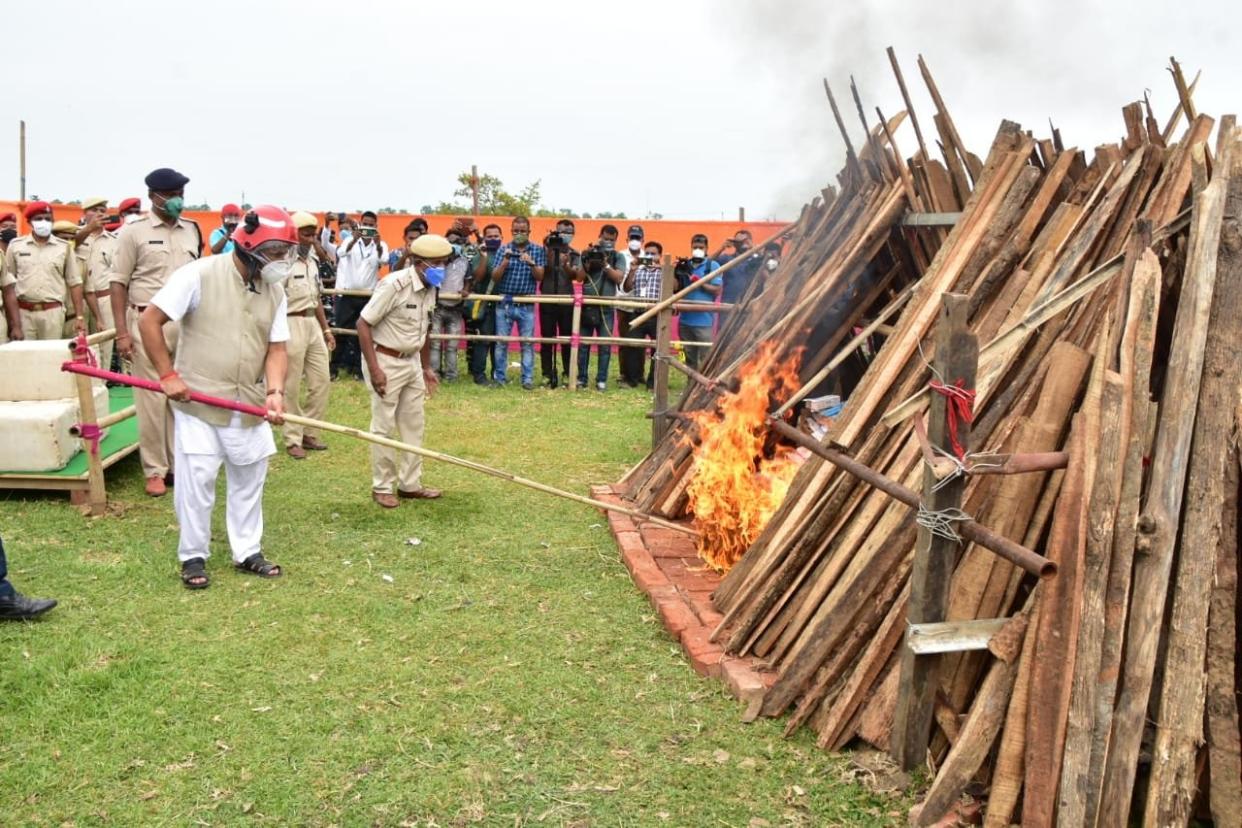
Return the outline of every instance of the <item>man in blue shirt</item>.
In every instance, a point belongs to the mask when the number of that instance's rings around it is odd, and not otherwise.
[[[702,234],[695,234],[691,240],[692,252],[684,278],[700,285],[685,297],[686,302],[697,302],[714,303],[722,291],[721,276],[711,276],[722,266],[717,262],[707,258],[708,238]],[[713,313],[706,311],[692,311],[679,313],[679,338],[686,342],[712,342]],[[686,365],[698,371],[709,348],[691,346],[685,348]],[[678,285],[680,290],[684,282]],[[679,272],[679,279],[684,277]]]
[[[723,288],[722,301],[727,304],[733,304],[741,301],[759,270],[763,265],[765,256],[752,252],[753,242],[751,233],[744,228],[738,230],[732,239],[726,240],[713,258],[721,266],[739,257],[745,257],[744,261],[739,262],[728,269],[723,275]]]
[[[515,324],[521,337],[534,337],[535,305],[513,303],[512,297],[533,295],[543,278],[546,262],[546,254],[543,248],[530,242],[530,222],[526,216],[514,217],[511,225],[512,241],[501,248],[492,271],[492,276],[497,292],[505,298],[496,311],[496,334],[509,337]],[[521,347],[521,383],[524,390],[533,389],[534,350],[531,342],[522,342]],[[507,342],[498,342],[495,347],[493,381],[502,385],[507,381]]]
[[[209,238],[211,253],[215,255],[232,252],[234,247],[231,237],[241,219],[241,210],[236,204],[225,204],[221,211],[222,226],[213,230]]]

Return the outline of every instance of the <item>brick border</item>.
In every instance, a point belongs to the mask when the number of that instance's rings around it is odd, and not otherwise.
[[[679,641],[693,669],[700,675],[721,680],[734,696],[748,705],[746,719],[751,721],[758,712],[764,694],[776,678],[776,673],[760,670],[755,659],[725,655],[721,645],[710,640],[711,634],[724,618],[712,605],[711,594],[720,582],[721,576],[703,564],[697,555],[693,539],[688,535],[643,522],[638,524],[630,516],[615,512],[606,512],[610,528],[617,543],[622,560],[637,587],[646,594],[670,635]],[[592,486],[592,498],[622,505],[630,505],[611,485]]]

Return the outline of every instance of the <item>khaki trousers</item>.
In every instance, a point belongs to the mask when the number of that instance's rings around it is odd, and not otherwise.
[[[292,414],[321,420],[326,413],[330,388],[329,367],[329,353],[316,317],[289,316],[288,321],[290,332],[290,339],[287,345],[288,367],[285,386],[287,411]],[[283,430],[285,447],[301,446],[304,437],[318,438],[318,430],[293,423],[287,423]],[[300,401],[300,386],[305,377],[306,397],[305,405]]]
[[[173,452],[172,448],[173,432],[172,412],[167,397],[160,393],[134,388],[134,396],[139,433],[139,452],[145,478],[166,476],[172,469]],[[139,312],[131,306],[126,311],[127,325],[134,347],[132,362],[132,373],[135,377],[159,381],[159,376],[146,353],[138,326]],[[179,334],[179,324],[169,321],[163,328],[165,341],[174,357]]]
[[[65,309],[61,307],[40,311],[20,310],[21,326],[24,337],[28,340],[51,340],[64,338],[63,331],[65,324]]]
[[[109,296],[98,300],[100,312],[97,319],[89,310],[92,320],[92,325],[90,329],[94,333],[114,328],[114,317]],[[106,370],[111,370],[114,345],[114,340],[109,340],[98,346],[100,350],[100,365]]]
[[[421,446],[424,432],[424,405],[426,394],[420,357],[417,353],[405,360],[377,353],[378,364],[387,376],[386,393],[382,398],[371,388],[371,431],[376,434]],[[393,493],[394,484],[404,491],[413,492],[421,489],[422,456],[403,451],[398,462],[396,449],[372,445],[371,449],[374,492]],[[369,369],[363,359],[364,380],[370,385]]]

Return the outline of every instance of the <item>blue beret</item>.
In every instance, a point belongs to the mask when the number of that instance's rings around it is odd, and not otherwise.
[[[180,190],[189,182],[189,178],[170,168],[158,168],[147,175],[144,180],[149,190],[160,192]]]

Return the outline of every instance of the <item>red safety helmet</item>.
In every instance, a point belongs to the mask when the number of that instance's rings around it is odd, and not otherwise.
[[[241,225],[233,232],[232,241],[245,252],[253,252],[266,242],[275,241],[296,245],[298,241],[296,227],[290,215],[282,208],[272,205],[259,205],[244,215]]]

